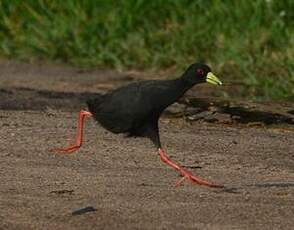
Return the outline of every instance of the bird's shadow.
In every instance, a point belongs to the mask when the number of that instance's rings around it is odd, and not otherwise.
[[[91,206],[87,206],[87,207],[76,210],[71,213],[73,217],[74,216],[80,215],[90,212],[96,212],[97,210],[97,209]]]
[[[226,186],[222,188],[218,188],[220,189],[213,191],[216,193],[225,193],[238,194],[242,192],[240,191],[241,187],[230,187]]]
[[[246,188],[284,188],[294,188],[294,182],[274,182],[270,183],[262,183],[248,184],[237,186],[224,186],[223,188],[219,188],[221,189],[214,191],[217,193],[226,193],[239,194]]]
[[[221,113],[228,114],[232,117],[235,116],[234,120],[239,123],[244,124],[258,122],[262,123],[266,125],[279,124],[294,124],[293,112],[292,110],[288,111],[282,112],[276,109],[272,111],[263,111],[264,109],[261,105],[258,110],[258,107],[254,109],[252,108],[248,108],[248,104],[242,105],[243,104],[237,105],[231,104],[231,102],[226,100],[215,100],[212,98],[190,98],[189,105],[198,108],[202,111],[209,111],[211,105],[218,108],[218,112]]]
[[[270,188],[274,187],[279,188],[285,188],[294,187],[294,182],[274,182],[272,183],[263,183],[251,184],[247,185],[247,187],[251,187],[266,188]]]

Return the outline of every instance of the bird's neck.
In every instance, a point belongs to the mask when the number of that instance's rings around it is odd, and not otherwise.
[[[156,108],[159,112],[159,114],[167,107],[176,101],[183,96],[183,94],[193,86],[193,84],[189,84],[189,83],[184,81],[180,78],[181,79],[168,80],[164,82],[165,86],[164,88],[159,88],[158,94],[154,93],[153,98],[154,96],[155,106]]]
[[[180,97],[188,90],[192,88],[195,84],[185,80],[186,79],[181,78],[177,78],[179,79],[174,80],[176,85],[178,89],[179,97]]]
[[[193,84],[189,84],[189,83],[180,78],[178,79],[170,80],[168,89],[169,93],[164,93],[161,97],[164,103],[161,104],[164,104],[167,106],[173,103],[183,96],[186,91],[193,87]],[[162,103],[158,103],[160,104]]]

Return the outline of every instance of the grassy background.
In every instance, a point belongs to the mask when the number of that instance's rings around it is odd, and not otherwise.
[[[171,68],[177,73],[181,71],[189,64],[197,60],[201,60],[211,65],[213,69],[221,78],[231,82],[240,82],[246,86],[246,94],[249,98],[268,99],[283,99],[294,100],[294,0],[257,0],[253,1],[243,0],[236,1],[206,0],[126,0],[122,1],[110,0],[99,0],[95,1],[85,0],[1,0],[0,5],[0,53],[2,57],[16,58],[27,61],[40,60],[52,60],[87,67],[95,66],[122,69],[136,69],[154,71]]]

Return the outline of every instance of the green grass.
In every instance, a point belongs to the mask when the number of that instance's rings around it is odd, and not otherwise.
[[[1,0],[0,5],[0,53],[2,57],[16,58],[27,61],[38,60],[51,60],[86,67],[98,66],[122,69],[135,69],[151,71],[157,71],[173,67],[178,72],[182,71],[187,65],[197,60],[202,60],[210,64],[215,72],[228,82],[243,82],[247,88],[246,93],[249,98],[272,99],[294,99],[294,0],[257,0],[253,1],[243,0],[236,1],[206,0],[147,0],[127,0],[123,1],[109,0],[85,1],[79,0]]]

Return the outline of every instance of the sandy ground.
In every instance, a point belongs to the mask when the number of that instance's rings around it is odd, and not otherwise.
[[[162,142],[171,158],[185,166],[196,175],[225,185],[225,189],[215,189],[194,185],[187,182],[177,188],[173,184],[180,178],[176,172],[162,163],[149,140],[137,138],[127,138],[107,132],[91,119],[86,123],[85,142],[79,151],[71,155],[61,155],[50,152],[49,148],[67,146],[74,136],[78,109],[84,107],[83,99],[90,95],[86,93],[101,92],[132,80],[137,79],[136,75],[116,73],[111,71],[84,71],[63,67],[21,64],[2,61],[0,80],[0,181],[0,229],[294,229],[294,138],[293,125],[284,123],[282,127],[250,127],[236,125],[214,124],[203,122],[187,122],[184,118],[163,117],[160,122]]]

